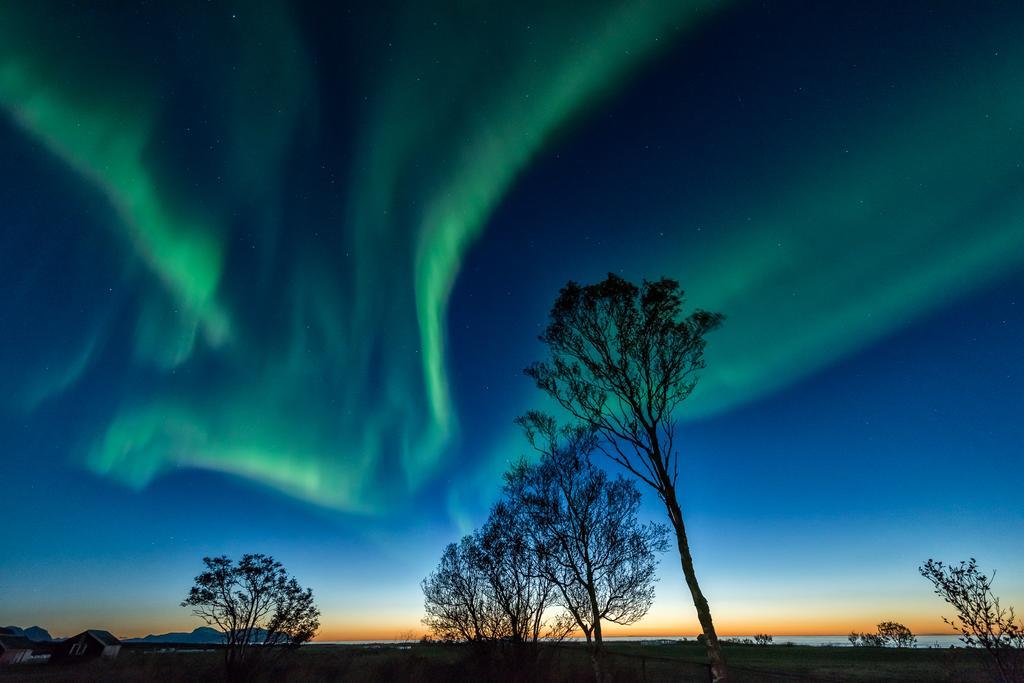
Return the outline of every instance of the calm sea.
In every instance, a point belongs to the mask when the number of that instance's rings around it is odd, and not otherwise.
[[[773,645],[782,645],[789,644],[807,646],[837,646],[848,647],[852,646],[846,635],[794,636],[781,636],[775,635],[773,639]],[[964,646],[958,635],[917,635],[917,648],[947,648],[951,646]],[[672,638],[661,638],[626,636],[605,638],[609,641],[645,641],[680,640],[684,637]],[[753,639],[753,636],[728,636],[722,640],[734,640]],[[696,637],[685,637],[689,640],[694,640]]]
[[[845,635],[821,635],[819,636],[774,636],[773,645],[831,646],[850,647],[851,644]],[[918,635],[916,648],[947,648],[951,646],[964,646],[958,635]],[[645,642],[653,644],[663,642],[667,643],[682,640],[694,640],[695,636],[662,637],[640,636],[609,636],[604,639],[609,642]],[[373,641],[318,641],[308,645],[397,645],[410,644],[409,641],[395,640],[375,640]],[[752,636],[730,636],[723,640],[737,640],[754,637]],[[568,639],[580,641],[582,638]]]

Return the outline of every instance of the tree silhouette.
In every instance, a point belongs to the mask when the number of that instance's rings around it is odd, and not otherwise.
[[[540,570],[540,560],[531,547],[522,517],[504,500],[493,507],[490,517],[481,529],[446,547],[439,566],[420,583],[424,593],[426,615],[423,621],[438,639],[446,641],[492,642],[503,641],[518,644],[535,644],[543,638],[565,635],[561,623],[549,622],[547,611],[553,605],[555,588]]]
[[[487,588],[492,599],[504,617],[503,637],[515,643],[536,643],[546,632],[545,614],[554,601],[555,587],[540,570],[540,560],[531,546],[522,516],[518,514],[513,503],[503,500],[495,505],[489,518],[478,534],[479,560],[481,569],[487,578]]]
[[[535,465],[520,460],[506,475],[505,493],[516,502],[527,522],[526,529],[538,558],[540,573],[558,589],[558,599],[591,644],[591,654],[597,680],[605,680],[609,674],[604,663],[602,620],[627,626],[644,617],[653,602],[657,551],[666,550],[664,526],[639,524],[636,517],[641,496],[634,482],[620,477],[610,481],[606,473],[592,464],[588,456],[595,444],[593,432],[582,426],[558,428],[553,418],[534,411],[517,420],[541,458]]]
[[[424,595],[426,617],[422,620],[437,639],[447,642],[457,641],[480,642],[498,638],[501,629],[497,606],[490,600],[486,585],[487,580],[480,566],[480,553],[475,536],[467,535],[458,543],[451,543],[444,550],[438,568],[425,578],[421,584]]]
[[[916,645],[917,639],[907,626],[893,621],[883,621],[878,624],[875,633],[867,633],[851,632],[847,638],[853,646],[910,648]]]
[[[571,415],[599,435],[599,449],[659,493],[675,533],[682,569],[704,634],[714,680],[727,680],[727,669],[707,601],[699,586],[676,489],[678,481],[678,456],[675,446],[676,409],[693,391],[704,363],[705,335],[721,324],[723,316],[699,310],[683,317],[683,294],[677,282],[665,278],[637,286],[611,273],[604,281],[586,287],[570,281],[560,292],[540,340],[547,346],[550,358],[527,367],[526,374]]]
[[[878,633],[852,632],[848,635],[848,639],[853,646],[862,647],[886,647],[886,639]]]
[[[890,621],[883,621],[877,625],[877,634],[882,640],[885,646],[890,646],[898,648],[910,648],[916,645],[917,639],[908,627],[898,622]]]
[[[990,655],[990,659],[1004,683],[1016,683],[1024,680],[1024,625],[1017,618],[1012,607],[1002,608],[999,598],[991,591],[995,572],[989,577],[978,568],[975,558],[965,562],[961,561],[958,565],[948,565],[930,558],[918,571],[933,584],[934,591],[956,610],[956,616],[952,619],[944,617],[944,621],[961,633],[961,639],[967,646],[981,646]]]
[[[243,678],[246,661],[254,650],[264,653],[276,648],[298,646],[312,638],[318,629],[320,612],[313,602],[312,590],[301,587],[273,557],[260,554],[245,554],[237,563],[225,556],[203,558],[205,570],[195,577],[195,582],[182,606],[193,608],[193,613],[225,634],[225,663],[229,678]]]

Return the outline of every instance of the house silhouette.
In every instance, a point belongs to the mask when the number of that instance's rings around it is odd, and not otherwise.
[[[45,661],[50,658],[50,643],[41,643],[33,641],[22,635],[17,635],[11,630],[4,628],[0,628],[0,666],[14,664]]]
[[[100,657],[117,657],[121,647],[121,641],[107,631],[90,629],[67,639],[56,644],[53,653],[53,659],[86,659]]]

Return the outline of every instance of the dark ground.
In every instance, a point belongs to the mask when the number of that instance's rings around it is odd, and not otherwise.
[[[532,681],[585,682],[593,680],[591,665],[584,647],[575,644],[543,648],[535,665],[521,652],[493,650],[482,655],[465,646],[415,645],[403,649],[392,646],[311,645],[275,661],[261,661],[248,679],[256,681],[344,681],[348,682],[405,681],[411,683],[471,681]],[[986,683],[994,679],[987,667],[983,651],[926,649],[900,650],[891,649],[787,646],[764,647],[729,645],[725,648],[734,681],[741,683],[760,681],[882,681]],[[76,664],[36,664],[0,668],[0,681],[60,681],[93,682],[158,681],[162,683],[224,681],[221,653],[213,651],[155,652],[152,646],[123,648],[118,659]],[[696,643],[655,644],[609,643],[609,665],[615,681],[655,683],[665,681],[708,681],[703,648]]]

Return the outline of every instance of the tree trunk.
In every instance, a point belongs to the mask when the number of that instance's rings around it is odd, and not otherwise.
[[[607,668],[607,659],[605,655],[603,644],[603,639],[600,622],[600,617],[595,619],[593,630],[594,639],[591,645],[591,659],[594,670],[596,683],[606,683],[611,680],[610,673]]]
[[[604,680],[603,675],[603,668],[600,659],[600,654],[593,646],[591,649],[590,656],[595,679],[595,683],[603,683]]]
[[[717,683],[729,680],[726,664],[714,626],[709,606],[699,586],[695,572],[681,512],[673,485],[666,479],[665,483],[664,499],[670,519],[675,530],[682,569],[688,587],[690,591],[700,624],[707,643],[707,648],[713,680]]]
[[[607,669],[603,641],[600,609],[598,603],[592,570],[588,559],[587,576],[587,588],[592,618],[593,642],[591,646],[591,659],[595,675],[595,683],[606,683],[611,680],[610,673]]]

